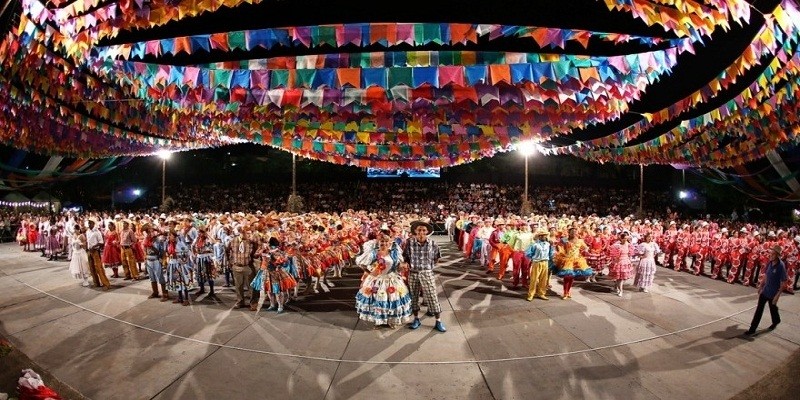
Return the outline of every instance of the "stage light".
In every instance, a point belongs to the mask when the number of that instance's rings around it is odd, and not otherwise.
[[[684,190],[680,190],[678,194],[679,199],[685,199],[689,197],[689,192]]]
[[[166,150],[159,150],[157,153],[158,157],[159,157],[164,160],[166,160],[170,159],[172,153],[170,151]]]
[[[539,150],[539,144],[531,140],[527,140],[521,142],[517,144],[517,148],[525,157],[532,155],[535,151]]]
[[[134,196],[140,196],[142,193],[143,192],[139,189],[133,189],[132,192]]]

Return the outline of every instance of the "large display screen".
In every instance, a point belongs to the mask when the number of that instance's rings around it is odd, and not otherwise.
[[[414,169],[385,170],[374,168],[367,168],[367,177],[372,178],[440,178],[441,174],[440,168]]]

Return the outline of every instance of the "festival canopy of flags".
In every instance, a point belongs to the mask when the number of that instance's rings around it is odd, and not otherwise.
[[[0,44],[0,140],[9,146],[42,155],[70,158],[56,162],[57,174],[80,174],[85,164],[107,169],[131,157],[249,142],[276,147],[307,158],[358,167],[418,169],[459,165],[514,149],[523,141],[534,141],[543,154],[568,154],[599,163],[640,164],[678,164],[715,171],[729,170],[796,147],[800,131],[798,92],[800,57],[797,52],[800,18],[796,0],[771,1],[758,7],[743,0],[588,0],[574,4],[593,3],[594,20],[628,20],[627,24],[607,23],[604,30],[570,24],[570,8],[564,5],[564,17],[547,25],[505,24],[480,20],[482,13],[473,12],[474,21],[433,22],[429,13],[418,21],[366,20],[340,23],[317,16],[318,24],[280,24],[311,19],[274,16],[287,7],[283,0],[22,0],[19,16]],[[724,47],[728,33],[745,30],[750,34],[714,76],[663,104],[647,100],[648,90],[677,74],[703,50]],[[262,26],[228,30],[213,15],[234,15],[238,9],[242,15],[256,11],[268,16]],[[537,13],[537,2],[496,1],[491,7],[507,6],[518,22]],[[2,168],[24,182],[26,173],[7,161]],[[314,13],[297,0],[292,12]],[[89,160],[114,157],[110,164]]]

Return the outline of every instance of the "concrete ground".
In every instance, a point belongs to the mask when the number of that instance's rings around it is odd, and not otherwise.
[[[756,337],[744,337],[756,300],[755,289],[659,268],[651,293],[636,293],[631,286],[621,298],[611,293],[612,282],[576,283],[572,300],[524,301],[524,294],[486,275],[478,264],[466,262],[444,238],[438,238],[445,254],[438,272],[439,296],[448,333],[433,331],[433,317],[423,317],[423,327],[414,332],[405,328],[376,330],[355,316],[354,297],[361,273],[353,268],[321,293],[302,297],[281,315],[263,310],[258,314],[233,307],[236,298],[230,289],[222,290],[220,303],[201,298],[188,307],[147,299],[150,283],[111,280],[116,287],[108,292],[82,287],[69,276],[66,262],[49,262],[12,244],[0,244],[0,324],[0,335],[65,384],[91,399],[171,399],[280,398],[289,395],[304,399],[395,398],[527,399],[534,398],[563,399],[590,398],[670,399],[681,398],[729,399],[786,362],[800,347],[800,296],[783,295],[779,302],[783,323],[773,332],[764,330],[771,322],[767,311]],[[554,277],[553,288],[560,293],[561,287]]]

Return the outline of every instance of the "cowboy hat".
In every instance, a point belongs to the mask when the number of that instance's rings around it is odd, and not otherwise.
[[[433,232],[433,227],[430,223],[423,221],[419,220],[415,220],[410,223],[410,230],[412,233],[416,232],[416,228],[420,226],[425,226],[429,234]]]
[[[542,236],[549,236],[549,232],[545,229],[539,228],[541,229],[537,229],[534,235],[535,237]]]

